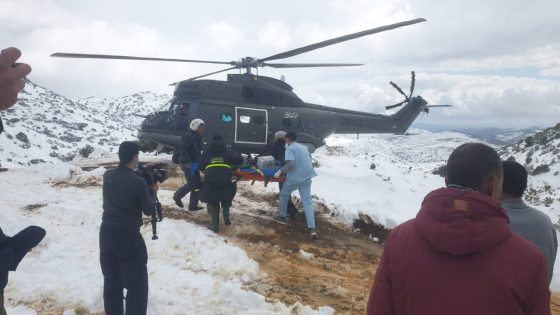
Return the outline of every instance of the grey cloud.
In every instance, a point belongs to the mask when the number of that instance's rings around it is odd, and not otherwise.
[[[285,60],[289,62],[365,62],[367,66],[350,69],[260,69],[258,73],[275,77],[284,74],[297,93],[306,101],[375,112],[384,112],[384,106],[402,100],[388,84],[389,79],[408,89],[410,69],[418,72],[417,93],[436,103],[450,103],[457,106],[452,109],[433,110],[425,121],[468,125],[513,124],[523,125],[552,124],[558,111],[558,93],[560,34],[560,2],[555,0],[526,1],[522,0],[470,1],[371,0],[288,1],[263,3],[258,1],[241,0],[233,2],[161,1],[156,5],[150,1],[134,1],[4,0],[0,14],[0,23],[6,26],[0,33],[0,41],[24,49],[24,61],[31,63],[34,69],[30,79],[70,97],[114,97],[146,90],[171,93],[168,83],[220,69],[214,65],[72,60],[53,59],[47,56],[54,51],[105,53],[230,61],[246,56],[263,57],[325,39],[382,25],[419,17],[427,18],[428,22],[356,40]],[[521,69],[513,75],[503,69]],[[223,80],[226,75],[220,74],[211,78]],[[530,74],[523,72],[525,68],[535,68]]]

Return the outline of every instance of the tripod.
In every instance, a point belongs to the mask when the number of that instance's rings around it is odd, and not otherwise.
[[[158,199],[156,193],[155,197],[156,203],[156,210],[152,215],[151,223],[152,227],[152,231],[153,237],[152,235],[152,240],[156,240],[158,239],[157,232],[157,222],[161,222],[163,218],[162,207],[162,206]]]

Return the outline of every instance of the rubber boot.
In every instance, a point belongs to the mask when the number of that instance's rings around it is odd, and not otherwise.
[[[230,224],[231,226],[230,215],[230,206],[223,206],[223,216],[224,224],[229,226]]]
[[[211,224],[208,228],[216,233],[219,233],[219,212],[218,208],[209,204],[208,203],[207,208],[209,213],[211,217]]]

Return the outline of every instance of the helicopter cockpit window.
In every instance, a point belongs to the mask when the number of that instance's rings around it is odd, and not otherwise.
[[[232,122],[233,120],[233,118],[231,114],[227,113],[222,113],[221,116],[221,121],[227,123]]]
[[[287,127],[291,127],[292,125],[292,119],[288,118],[283,118],[282,121],[282,126]]]
[[[265,118],[262,116],[254,116],[253,119],[253,124],[258,125],[263,125],[265,122]]]
[[[168,107],[170,107],[171,101],[168,101],[155,111],[158,112],[159,112],[167,110]]]
[[[169,112],[173,113],[174,115],[178,111],[179,105],[178,103],[172,103],[169,108]]]
[[[250,123],[251,119],[251,117],[249,116],[240,116],[239,118],[241,123],[245,123],[246,124]]]

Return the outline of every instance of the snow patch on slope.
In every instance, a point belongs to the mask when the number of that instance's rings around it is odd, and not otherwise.
[[[84,173],[79,167],[67,164],[55,164],[48,167],[37,165],[9,170],[0,174],[0,188],[3,192],[2,199],[3,210],[0,215],[5,233],[11,235],[31,224],[42,226],[47,230],[47,235],[41,244],[26,257],[15,272],[10,274],[10,281],[5,295],[22,306],[9,305],[11,314],[35,314],[23,306],[32,306],[46,299],[69,309],[84,308],[90,312],[101,312],[103,308],[102,288],[103,279],[99,265],[98,236],[102,210],[101,187],[95,185],[78,188],[65,184],[74,181],[100,184],[103,168]],[[244,251],[204,228],[187,222],[167,219],[158,225],[160,240],[150,241],[151,229],[149,225],[141,227],[141,232],[146,240],[149,256],[150,291],[148,314],[293,314],[331,314],[335,311],[328,306],[316,310],[297,304],[289,307],[281,303],[268,303],[264,297],[253,292],[243,290],[243,284],[257,279],[262,276],[257,263],[248,257]]]

